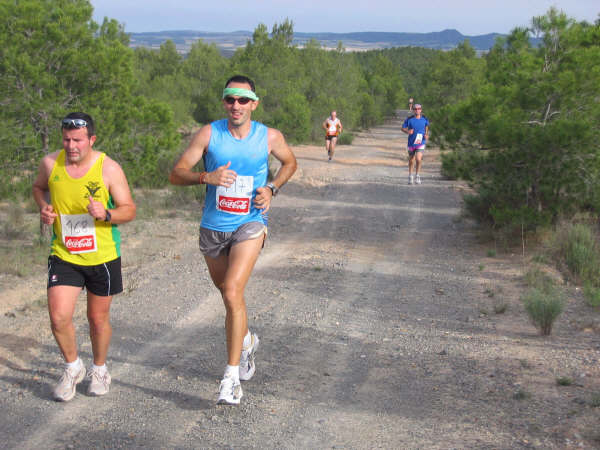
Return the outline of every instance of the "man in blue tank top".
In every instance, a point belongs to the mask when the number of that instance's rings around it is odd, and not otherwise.
[[[255,93],[254,81],[244,76],[236,75],[226,82],[222,98],[227,117],[204,126],[198,131],[170,174],[170,183],[177,185],[207,184],[207,189],[200,230],[199,244],[213,282],[221,293],[226,311],[225,325],[226,329],[228,360],[220,387],[217,403],[238,405],[243,394],[240,381],[250,380],[255,371],[254,356],[259,344],[258,335],[249,331],[244,291],[265,240],[267,232],[267,215],[272,199],[296,170],[296,159],[281,132],[251,120],[251,114],[258,106],[259,100]],[[273,155],[282,164],[272,182],[267,183],[269,155]],[[204,163],[205,172],[193,171],[194,166],[202,159]]]
[[[429,138],[429,122],[427,118],[422,115],[422,106],[416,103],[413,108],[414,114],[407,118],[404,122],[401,129],[404,133],[408,134],[408,160],[409,171],[408,184],[421,184],[420,171],[422,163],[423,153],[425,149],[427,139]],[[416,165],[415,169],[416,179],[412,175],[413,165]]]

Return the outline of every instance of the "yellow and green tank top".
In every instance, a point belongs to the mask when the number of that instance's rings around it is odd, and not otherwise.
[[[90,216],[87,210],[90,195],[95,200],[101,202],[107,210],[115,207],[114,203],[104,183],[102,175],[105,154],[101,153],[88,172],[80,178],[73,178],[67,173],[65,165],[65,151],[61,150],[54,165],[48,181],[51,203],[58,216],[54,221],[51,248],[51,254],[56,256],[65,261],[80,265],[89,266],[102,264],[120,257],[120,233],[116,225],[96,220]]]

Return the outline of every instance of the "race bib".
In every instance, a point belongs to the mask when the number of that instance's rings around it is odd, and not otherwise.
[[[227,188],[223,186],[217,186],[216,191],[216,204],[217,210],[232,214],[241,215],[247,215],[250,211],[253,188],[253,176],[242,176],[238,175],[235,181],[231,186]]]
[[[421,144],[423,139],[423,134],[421,133],[417,133],[414,143],[417,144]]]
[[[97,242],[94,218],[88,214],[69,215],[65,214],[61,214],[62,239],[64,244],[68,251],[72,254],[88,253],[97,251]]]
[[[331,136],[333,136],[337,135],[337,124],[334,122],[329,122],[329,125],[327,134]]]

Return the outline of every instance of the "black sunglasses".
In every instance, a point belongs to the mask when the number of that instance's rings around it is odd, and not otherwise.
[[[62,120],[62,128],[72,129],[79,128],[83,128],[88,126],[87,121],[83,119],[71,119],[67,118]]]
[[[250,98],[244,97],[236,98],[228,96],[224,99],[226,103],[230,105],[234,105],[236,101],[241,105],[243,105],[248,104],[251,100]]]

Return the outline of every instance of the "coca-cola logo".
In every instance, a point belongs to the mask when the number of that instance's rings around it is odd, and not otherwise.
[[[243,199],[231,197],[220,197],[218,204],[220,210],[240,214],[249,212],[249,199]]]
[[[69,251],[73,251],[90,250],[94,249],[94,243],[93,236],[83,236],[79,237],[68,237],[65,241],[65,245]]]

